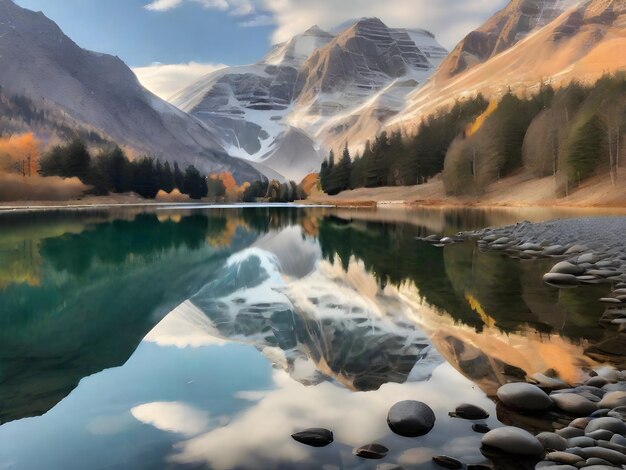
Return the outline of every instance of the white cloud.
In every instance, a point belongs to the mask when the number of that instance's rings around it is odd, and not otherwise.
[[[479,26],[495,12],[506,4],[508,0],[385,0],[355,0],[340,2],[336,0],[318,0],[314,2],[307,0],[264,0],[264,8],[274,14],[277,25],[273,38],[275,42],[282,42],[316,24],[324,29],[329,29],[347,20],[363,17],[378,17],[389,26],[398,27],[420,27],[430,30],[444,46],[450,49],[471,30]]]
[[[132,416],[141,422],[152,426],[163,431],[181,434],[188,436],[193,436],[205,432],[209,429],[209,417],[207,412],[198,409],[188,404],[179,402],[154,402],[140,405],[135,407],[130,410]]]
[[[155,64],[148,66],[134,68],[133,70],[142,84],[144,86],[158,96],[166,100],[182,89],[192,84],[205,75],[225,67],[223,64],[208,64],[191,62],[180,64]]]
[[[450,49],[469,32],[479,26],[495,12],[506,4],[509,0],[385,0],[354,0],[339,2],[335,0],[155,0],[145,8],[162,11],[177,7],[184,2],[197,2],[208,8],[227,11],[232,15],[246,17],[239,25],[246,27],[276,24],[273,40],[277,43],[285,41],[315,24],[325,29],[330,29],[348,20],[363,17],[378,17],[389,26],[398,27],[417,27],[429,29],[444,46]]]

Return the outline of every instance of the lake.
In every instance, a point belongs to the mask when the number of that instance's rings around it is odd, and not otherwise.
[[[358,210],[284,207],[240,208],[177,208],[65,211],[0,214],[0,469],[172,468],[257,469],[374,469],[384,461],[408,468],[433,468],[432,455],[450,455],[468,464],[487,462],[479,451],[481,435],[471,431],[472,423],[447,416],[461,402],[481,406],[491,414],[484,422],[492,428],[512,422],[537,432],[547,424],[527,421],[498,409],[492,398],[500,384],[541,373],[575,383],[591,368],[621,359],[589,354],[589,347],[614,335],[597,323],[605,308],[596,300],[610,290],[606,285],[559,291],[541,282],[554,260],[518,261],[495,253],[482,253],[470,242],[439,248],[416,239],[431,234],[453,234],[461,230],[579,215],[584,212],[552,209],[472,209]],[[404,438],[390,432],[385,419],[390,406],[403,399],[419,399],[432,407],[438,419],[432,432],[421,438]],[[335,433],[335,443],[320,450],[294,442],[290,434],[309,427],[326,427]],[[353,455],[353,449],[375,441],[391,449],[383,461],[367,461]]]

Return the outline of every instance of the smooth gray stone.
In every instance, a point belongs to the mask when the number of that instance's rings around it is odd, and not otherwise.
[[[555,433],[547,432],[543,432],[535,436],[546,450],[563,451],[567,448],[567,440],[563,437]]]
[[[597,465],[592,465],[581,467],[579,467],[585,470],[613,470],[616,468],[621,468],[619,467],[611,466],[609,462],[609,466],[601,464]],[[602,461],[604,460],[602,459],[597,459]],[[590,460],[592,459],[587,459]]]
[[[602,389],[608,392],[615,391],[626,391],[626,382],[620,382],[618,383],[611,383],[606,385],[602,387]]]
[[[485,434],[492,430],[487,425],[479,423],[476,423],[472,425],[472,430],[476,432],[481,434]]]
[[[551,269],[550,273],[554,273],[574,275],[574,276],[581,275],[585,273],[585,269],[570,262],[566,261],[563,261],[558,263]]]
[[[597,430],[602,429],[608,430],[617,434],[626,434],[626,424],[622,421],[618,419],[610,417],[604,417],[602,418],[597,418],[591,421],[585,429],[585,433],[589,433]]]
[[[334,439],[333,433],[329,430],[321,428],[311,428],[300,432],[292,434],[292,438],[298,442],[307,445],[314,447],[324,447],[332,443]]]
[[[382,459],[388,454],[389,450],[388,448],[382,445],[376,443],[372,443],[360,447],[354,450],[354,454],[359,457],[366,459]]]
[[[601,447],[590,447],[582,449],[583,456],[586,458],[597,457],[608,461],[614,464],[619,464],[621,465],[626,464],[626,456],[614,450]]]
[[[613,409],[619,407],[626,406],[626,391],[614,391],[612,392],[606,393],[598,405],[600,408],[604,408]]]
[[[484,435],[481,441],[482,445],[494,449],[510,454],[537,457],[543,457],[545,452],[543,447],[537,438],[525,430],[518,428],[509,426],[495,429]]]
[[[558,452],[554,452],[548,453],[545,457],[546,460],[553,461],[565,464],[574,465],[584,460],[583,458],[577,455],[565,452],[556,451]]]
[[[566,250],[566,248],[560,245],[553,245],[545,248],[543,254],[547,256],[558,256],[563,254]]]
[[[500,387],[497,392],[498,399],[508,408],[530,411],[540,411],[545,410],[551,407],[553,403],[552,399],[542,390],[538,387],[527,383],[520,382],[507,384]]]
[[[454,412],[449,413],[450,416],[470,420],[478,420],[485,419],[489,417],[489,413],[483,409],[477,406],[470,404],[461,404],[456,408]]]
[[[580,263],[589,263],[593,264],[598,262],[599,258],[593,253],[586,253],[582,255],[581,255],[577,258],[577,262]]]
[[[610,431],[606,430],[598,430],[592,432],[588,434],[586,434],[586,437],[589,437],[596,440],[610,440],[614,435],[614,433]]]
[[[626,406],[620,406],[609,411],[608,416],[612,416],[621,419],[622,421],[626,421]]]
[[[449,469],[456,470],[463,469],[463,464],[456,459],[446,456],[437,456],[432,458],[432,460],[437,466]]]
[[[597,387],[601,387],[607,384],[608,380],[603,377],[597,376],[591,378],[585,382],[585,385],[590,386]]]
[[[610,442],[620,445],[625,446],[626,446],[626,437],[622,436],[618,434],[615,434],[611,437]]]
[[[611,410],[605,409],[599,409],[590,415],[591,417],[596,418],[602,417],[606,417],[608,413]]]
[[[430,407],[423,402],[407,400],[396,403],[389,411],[387,421],[390,428],[394,433],[407,437],[417,437],[427,434],[434,426],[436,418],[434,413]]]
[[[577,428],[571,427],[567,427],[556,431],[556,433],[560,436],[564,437],[565,439],[569,439],[575,437],[584,436],[585,432],[584,430]]]
[[[558,287],[566,286],[570,286],[574,287],[579,285],[579,281],[575,275],[568,274],[554,273],[548,273],[543,276],[543,281],[548,284]]]
[[[596,441],[590,437],[584,436],[579,436],[568,439],[567,443],[569,447],[578,447],[583,448],[596,446]]]
[[[572,393],[563,393],[561,394],[555,394],[551,396],[552,399],[558,408],[566,412],[571,416],[588,416],[599,408],[597,405],[588,399],[580,395]]]
[[[598,447],[602,447],[614,450],[623,454],[626,455],[626,446],[624,446],[604,440],[598,440],[597,443]]]
[[[588,247],[584,245],[578,244],[571,246],[570,248],[566,250],[565,254],[575,254],[584,252],[588,250]]]

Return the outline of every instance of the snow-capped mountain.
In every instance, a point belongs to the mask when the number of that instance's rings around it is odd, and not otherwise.
[[[410,323],[408,307],[398,304],[395,298],[381,293],[371,296],[363,288],[363,282],[352,282],[342,270],[322,261],[318,245],[310,240],[305,240],[301,229],[292,227],[277,233],[270,233],[253,246],[230,257],[215,280],[208,284],[179,309],[177,321],[195,325],[195,342],[204,335],[207,341],[221,340],[253,345],[270,359],[274,365],[285,370],[297,381],[310,386],[331,379],[353,390],[375,390],[385,383],[425,380],[442,360],[424,333]],[[285,247],[296,248],[303,254],[295,266]]]
[[[141,86],[133,73],[119,58],[82,49],[63,33],[61,29],[41,12],[37,13],[20,7],[10,0],[0,0],[0,83],[3,93],[25,96],[45,109],[66,114],[71,122],[79,123],[88,129],[93,129],[138,154],[147,154],[183,164],[194,164],[203,171],[231,171],[242,179],[257,178],[257,172],[244,162],[229,157],[220,143],[221,138],[204,124],[157,97]]]
[[[354,130],[353,124],[359,121],[359,129],[378,129],[386,118],[400,110],[404,97],[427,79],[446,55],[446,51],[427,31],[416,29],[391,29],[376,17],[357,20],[335,36],[315,26],[285,43],[277,45],[266,57],[256,64],[223,69],[208,75],[171,98],[173,104],[222,132],[224,146],[230,154],[267,167],[289,179],[300,180],[309,173],[318,170],[327,149],[342,147]]]

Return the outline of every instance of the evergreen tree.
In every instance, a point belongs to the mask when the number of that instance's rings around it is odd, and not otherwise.
[[[163,167],[163,169],[160,186],[165,192],[170,193],[173,191],[176,186],[174,175],[171,168],[170,164],[167,160]]]
[[[206,180],[192,164],[186,170],[184,176],[184,181],[185,193],[189,195],[190,198],[199,200],[208,196],[208,188]]]
[[[185,178],[183,172],[181,171],[177,162],[175,162],[174,165],[174,182],[177,189],[182,193],[186,193],[185,186]]]
[[[350,184],[350,176],[352,168],[352,162],[349,150],[347,144],[345,145],[342,156],[338,164],[335,165],[330,173],[327,193],[330,195],[335,195],[349,188]]]

